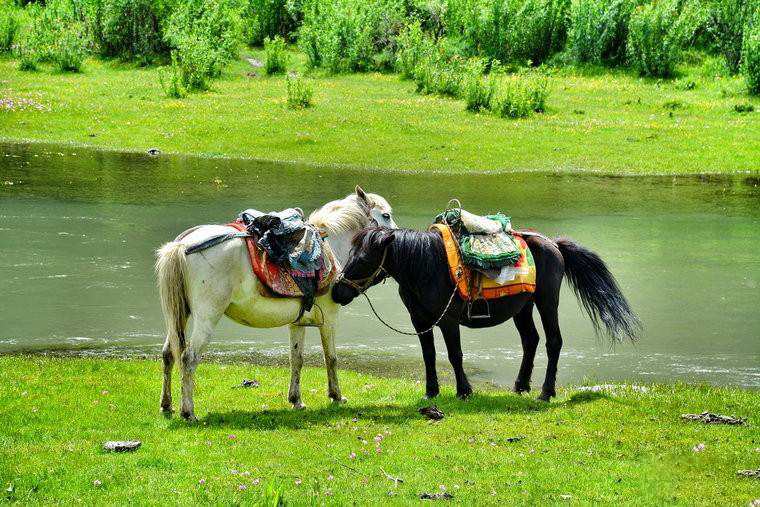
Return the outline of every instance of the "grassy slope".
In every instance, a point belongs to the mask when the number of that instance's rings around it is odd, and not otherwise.
[[[736,469],[760,467],[759,393],[733,388],[658,385],[643,394],[624,389],[609,395],[562,391],[558,400],[547,405],[500,390],[481,388],[469,402],[457,401],[449,387],[437,401],[447,417],[439,423],[429,423],[417,414],[422,386],[403,380],[384,379],[346,371],[340,373],[348,405],[331,407],[324,395],[324,371],[307,368],[302,379],[307,412],[292,412],[286,403],[287,370],[246,365],[203,364],[199,370],[196,406],[201,421],[197,426],[157,415],[160,370],[159,362],[0,357],[0,483],[4,500],[56,502],[167,504],[206,501],[216,504],[247,503],[260,496],[265,482],[280,481],[289,500],[350,504],[406,503],[416,499],[419,493],[447,491],[461,504],[620,504],[745,505],[760,496],[760,481],[738,477]],[[681,413],[708,410],[750,417],[749,427],[708,426],[678,420]],[[102,452],[99,445],[110,439],[141,439],[144,446],[134,454],[116,455]],[[255,377],[262,383],[259,389],[230,389],[242,379]],[[396,489],[381,470],[405,480]],[[375,449],[374,436],[384,434],[379,454]],[[698,442],[706,444],[703,452],[691,451]],[[508,437],[525,437],[510,444]]]
[[[415,95],[413,83],[399,81],[398,76],[375,74],[318,77],[314,84],[316,108],[294,112],[284,108],[285,79],[281,76],[249,78],[246,73],[255,70],[243,60],[233,63],[211,91],[179,100],[164,98],[155,68],[138,69],[113,62],[88,61],[82,74],[61,74],[48,70],[22,74],[13,60],[0,60],[0,97],[32,98],[50,107],[51,111],[0,112],[0,139],[72,142],[110,149],[141,151],[153,146],[169,152],[293,161],[386,169],[429,170],[586,170],[620,173],[669,173],[729,171],[759,169],[757,141],[760,137],[760,114],[734,114],[733,104],[752,102],[760,109],[760,101],[746,97],[740,78],[709,78],[696,68],[684,70],[698,83],[695,90],[679,90],[674,82],[657,83],[614,72],[583,76],[568,71],[554,82],[548,113],[517,121],[464,112],[463,101]],[[685,106],[671,112],[662,106],[672,100]],[[303,69],[303,56],[294,54],[295,67]],[[260,57],[260,52],[244,51]]]

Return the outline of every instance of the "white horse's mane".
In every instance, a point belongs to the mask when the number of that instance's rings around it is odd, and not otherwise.
[[[368,210],[365,203],[354,193],[343,199],[332,201],[311,213],[307,221],[331,235],[346,233],[363,229],[369,222]],[[366,193],[369,209],[377,208],[384,212],[390,213],[391,209],[387,201],[381,196],[371,193]]]

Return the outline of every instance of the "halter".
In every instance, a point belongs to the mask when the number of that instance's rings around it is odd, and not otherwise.
[[[388,247],[386,246],[383,253],[379,266],[370,276],[364,278],[353,280],[348,279],[344,277],[344,273],[342,272],[338,275],[338,279],[336,283],[345,283],[358,292],[357,295],[365,293],[375,282],[378,275],[384,273],[383,279],[389,275],[384,266],[388,251]]]

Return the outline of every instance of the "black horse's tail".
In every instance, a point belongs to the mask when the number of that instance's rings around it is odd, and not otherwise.
[[[634,340],[641,327],[640,321],[629,305],[622,293],[614,277],[604,262],[598,255],[568,239],[560,238],[555,241],[565,261],[565,274],[578,299],[588,314],[594,326],[595,332],[600,333],[603,325],[606,332],[613,341],[622,341],[625,337]]]

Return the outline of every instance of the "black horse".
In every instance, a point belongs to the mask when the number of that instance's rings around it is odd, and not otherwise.
[[[533,321],[533,306],[538,309],[545,333],[548,365],[540,399],[548,402],[555,395],[555,381],[562,340],[558,319],[559,294],[562,278],[566,276],[598,332],[603,329],[613,340],[634,339],[640,325],[613,276],[599,256],[568,239],[551,240],[539,235],[524,236],[534,258],[536,269],[536,291],[489,300],[490,317],[471,318],[466,310],[467,303],[454,294],[454,284],[450,277],[442,236],[436,231],[425,232],[371,227],[358,233],[353,242],[353,248],[340,280],[332,288],[332,297],[338,304],[345,305],[372,286],[389,276],[397,281],[401,298],[410,314],[413,325],[419,335],[426,371],[426,397],[435,397],[440,392],[435,365],[435,351],[432,327],[437,326],[441,329],[456,379],[457,395],[462,398],[469,396],[472,390],[463,369],[459,325],[475,328],[492,327],[513,318],[522,340],[523,358],[514,387],[514,392],[530,391],[530,383],[539,336]]]

